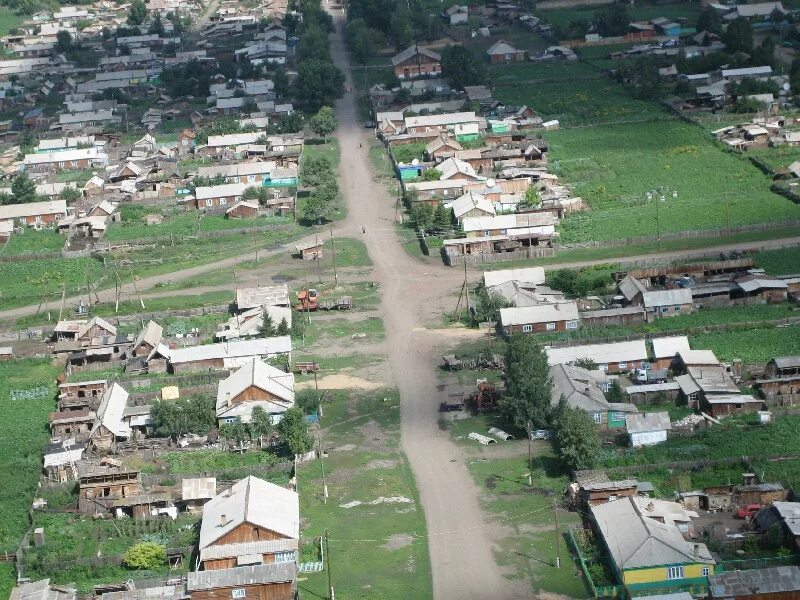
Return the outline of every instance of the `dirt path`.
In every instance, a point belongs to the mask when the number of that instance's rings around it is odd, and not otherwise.
[[[407,255],[394,232],[394,201],[380,183],[373,182],[367,150],[358,146],[368,140],[356,112],[353,96],[349,94],[337,103],[336,110],[340,124],[337,135],[344,159],[340,166],[341,189],[348,207],[348,219],[366,227],[365,239],[382,292],[382,309],[386,331],[386,348],[394,382],[401,394],[401,422],[402,444],[413,469],[426,518],[435,598],[460,600],[494,598],[500,600],[534,596],[527,583],[511,581],[503,577],[492,553],[495,531],[488,525],[478,503],[479,493],[462,459],[462,453],[438,427],[435,367],[438,363],[435,346],[442,340],[422,329],[425,321],[441,310],[441,298],[449,298],[463,275],[456,270],[424,265]],[[343,18],[336,14],[337,33],[332,36],[332,55],[335,63],[346,73],[348,87],[353,84],[343,40]]]

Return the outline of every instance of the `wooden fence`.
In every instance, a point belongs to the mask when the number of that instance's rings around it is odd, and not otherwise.
[[[552,257],[556,251],[552,248],[546,247],[534,247],[510,252],[496,253],[488,253],[461,255],[449,255],[443,252],[443,256],[446,266],[476,265],[535,258]]]

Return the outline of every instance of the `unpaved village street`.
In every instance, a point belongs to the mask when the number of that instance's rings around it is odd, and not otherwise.
[[[339,120],[338,137],[342,158],[339,169],[341,188],[348,208],[348,221],[366,229],[364,237],[375,268],[373,277],[377,280],[383,293],[381,309],[386,331],[386,348],[394,381],[386,383],[397,386],[401,395],[402,444],[413,469],[426,518],[435,599],[509,599],[535,596],[526,582],[505,579],[492,554],[493,532],[478,504],[479,493],[463,461],[462,453],[437,426],[437,398],[435,369],[439,362],[435,347],[444,341],[419,326],[433,317],[429,310],[439,307],[439,298],[451,296],[461,277],[459,271],[423,266],[405,252],[394,232],[395,209],[394,200],[382,185],[373,181],[365,142],[370,131],[363,128],[356,111],[354,95],[348,94],[336,104],[336,112]],[[344,43],[344,18],[337,12],[331,49],[334,62],[347,76],[346,86],[353,87],[353,80]]]

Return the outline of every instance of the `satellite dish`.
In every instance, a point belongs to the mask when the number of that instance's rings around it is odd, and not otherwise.
[[[785,91],[789,91],[791,87],[789,83],[787,82],[783,84],[782,89]]]
[[[494,187],[496,183],[495,180],[496,179],[491,178],[487,180],[487,186],[490,187]]]
[[[419,164],[419,159],[415,159],[417,158],[413,159],[411,164],[414,166],[420,165]]]

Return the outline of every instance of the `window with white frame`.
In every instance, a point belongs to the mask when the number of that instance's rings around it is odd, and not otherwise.
[[[231,597],[234,599],[239,599],[246,598],[246,589],[244,588],[235,588],[231,590]]]
[[[286,552],[277,552],[274,556],[274,562],[277,563],[293,562],[297,559],[297,555],[295,551],[288,551]]]
[[[556,328],[556,323],[547,323],[546,326],[546,330],[549,331],[554,331]]]
[[[532,325],[528,324],[529,325],[524,325],[522,326],[522,330],[524,333],[528,333],[532,332],[533,328]]]
[[[578,322],[576,321],[567,321],[566,324],[566,329],[569,330],[576,330],[578,327]]]
[[[708,577],[710,574],[710,568],[708,567],[703,567],[701,570],[701,575],[705,577]]]
[[[668,568],[667,579],[669,580],[684,579],[684,566],[674,566]]]
[[[593,413],[593,422],[596,424],[601,424],[602,422],[602,417],[600,413]]]
[[[612,412],[611,415],[611,419],[614,421],[623,421],[625,418],[625,414],[620,412]]]
[[[212,205],[212,200],[213,199],[209,198],[205,200],[205,203],[206,207],[211,207]]]
[[[225,197],[221,198],[220,199],[220,205],[226,205],[227,203],[227,198],[223,198]]]
[[[627,363],[625,362],[619,362],[618,365],[618,369],[622,370],[627,369]]]
[[[673,310],[674,312],[674,313],[678,314],[681,312],[681,308],[680,305],[675,305]]]

